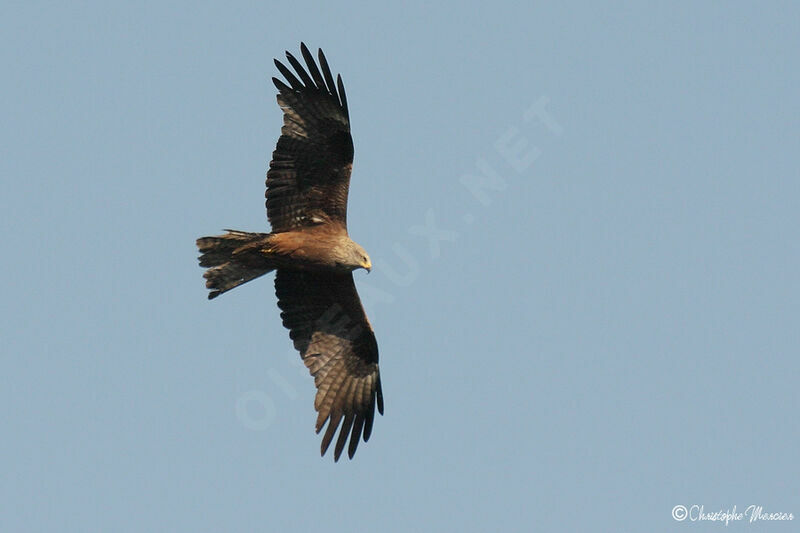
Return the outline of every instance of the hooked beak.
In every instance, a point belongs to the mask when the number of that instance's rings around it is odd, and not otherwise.
[[[364,263],[363,268],[365,268],[369,274],[371,271],[372,266],[370,261],[368,260]]]

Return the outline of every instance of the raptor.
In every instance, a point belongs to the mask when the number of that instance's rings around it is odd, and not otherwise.
[[[361,439],[367,442],[372,432],[375,408],[383,415],[383,401],[378,363],[378,345],[354,284],[352,272],[358,269],[371,270],[371,261],[365,250],[349,237],[347,229],[347,201],[354,154],[346,95],[340,74],[335,81],[322,50],[317,51],[318,64],[304,43],[300,46],[305,66],[288,51],[286,57],[294,72],[276,59],[275,64],[285,81],[271,78],[278,90],[277,101],[283,112],[283,125],[266,178],[266,209],[272,232],[258,233],[228,230],[222,235],[198,238],[199,264],[207,269],[204,275],[210,299],[275,270],[275,289],[283,323],[314,380],[317,389],[314,404],[317,413],[316,428],[317,434],[327,425],[321,442],[321,455],[325,454],[338,430],[333,459],[338,460],[349,438],[348,456],[352,458]]]

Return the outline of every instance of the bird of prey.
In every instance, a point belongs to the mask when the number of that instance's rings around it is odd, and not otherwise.
[[[287,50],[286,57],[296,74],[276,59],[274,63],[287,82],[271,78],[278,90],[277,101],[283,112],[283,125],[266,177],[266,209],[272,232],[254,233],[232,230],[223,235],[198,238],[197,243],[210,299],[274,270],[276,293],[283,323],[314,380],[317,390],[314,405],[318,413],[316,424],[317,434],[328,423],[321,444],[321,455],[325,454],[340,424],[341,428],[334,449],[334,461],[338,460],[349,438],[348,455],[352,459],[361,438],[366,442],[372,431],[375,408],[383,415],[383,404],[376,338],[358,296],[352,274],[357,269],[371,270],[371,261],[365,250],[349,238],[346,223],[348,191],[353,159],[353,148],[346,95],[340,74],[335,81],[322,50],[318,52],[319,67],[305,44],[300,45],[306,68]]]

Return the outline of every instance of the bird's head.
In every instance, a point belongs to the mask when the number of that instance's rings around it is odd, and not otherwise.
[[[354,242],[351,241],[351,245],[349,248],[349,264],[354,271],[359,268],[363,268],[369,272],[371,271],[372,265],[369,256],[363,247]]]
[[[370,258],[366,251],[359,245],[356,245],[357,249],[356,253],[359,266],[359,268],[363,268],[369,272],[371,271],[372,266]]]

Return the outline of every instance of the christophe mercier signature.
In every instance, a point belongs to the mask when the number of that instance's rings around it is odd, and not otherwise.
[[[741,521],[745,520],[751,523],[759,521],[790,521],[794,519],[793,513],[789,512],[769,512],[764,510],[763,506],[759,505],[750,505],[745,508],[743,512],[738,511],[736,505],[731,509],[706,512],[704,506],[695,504],[688,507],[682,505],[678,505],[673,508],[672,515],[676,521],[683,521],[688,518],[691,521],[716,521],[725,522],[726,526],[731,521]]]

